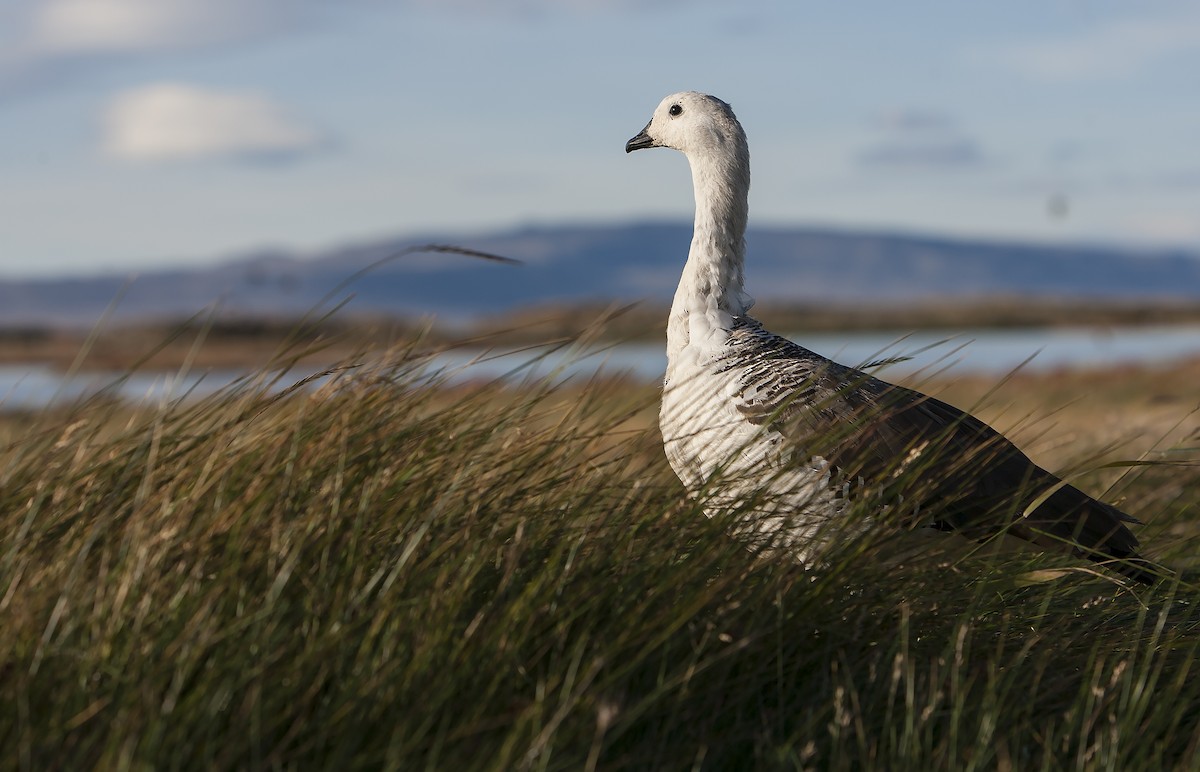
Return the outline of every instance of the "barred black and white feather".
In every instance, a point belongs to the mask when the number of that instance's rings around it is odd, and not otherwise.
[[[1042,547],[1086,558],[1147,584],[1170,573],[1137,554],[1138,541],[1125,525],[1136,521],[1112,506],[1092,498],[1038,466],[1006,438],[973,416],[944,402],[832,361],[764,329],[748,312],[752,302],[743,289],[744,240],[749,182],[749,155],[744,133],[727,103],[694,91],[664,98],[647,127],[627,143],[627,150],[664,146],[682,151],[689,159],[696,199],[696,220],[692,244],[672,306],[667,332],[668,362],[660,421],[667,458],[689,492],[704,494],[708,512],[736,508],[752,510],[753,517],[740,528],[743,534],[760,534],[791,549],[802,561],[816,561],[827,540],[857,533],[843,516],[849,497],[868,497],[900,525],[927,525],[981,540],[1003,532]]]

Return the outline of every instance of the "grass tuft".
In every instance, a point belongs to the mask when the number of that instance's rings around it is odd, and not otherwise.
[[[1200,752],[1200,605],[1191,589],[1174,583],[1135,592],[1070,561],[996,551],[934,547],[897,562],[884,545],[852,544],[836,550],[817,573],[742,545],[684,494],[662,456],[655,390],[612,377],[577,383],[518,374],[504,383],[472,383],[436,370],[419,340],[376,357],[354,356],[302,388],[279,390],[289,377],[276,371],[244,379],[210,396],[136,407],[103,398],[34,415],[0,447],[0,668],[0,742],[9,765],[27,769],[72,768],[725,769],[1187,768]],[[1165,511],[1154,523],[1162,538],[1199,511],[1200,469],[1184,462],[1143,467],[1121,478],[1121,494]]]

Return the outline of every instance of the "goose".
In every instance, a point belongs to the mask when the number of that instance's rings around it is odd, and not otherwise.
[[[690,91],[664,97],[646,127],[625,143],[626,152],[663,146],[683,153],[689,162],[695,197],[694,233],[667,322],[667,363],[659,421],[667,460],[691,496],[703,497],[705,512],[739,511],[738,532],[786,550],[807,566],[818,564],[828,545],[870,529],[890,516],[893,523],[956,532],[979,542],[1006,533],[1039,548],[1087,559],[1132,580],[1151,585],[1171,572],[1138,554],[1138,541],[1126,524],[1139,522],[1115,507],[1091,497],[1035,464],[1007,438],[975,417],[940,400],[834,362],[769,331],[748,313],[754,301],[744,290],[744,260],[750,178],[747,138],[729,104],[712,96]],[[845,516],[855,497],[871,497],[873,515],[866,521]]]

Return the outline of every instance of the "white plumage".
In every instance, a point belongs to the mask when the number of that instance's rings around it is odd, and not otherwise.
[[[1123,523],[1136,521],[1111,506],[1094,500],[1037,466],[1000,434],[966,413],[920,393],[889,384],[833,362],[769,332],[747,314],[753,301],[744,291],[744,236],[748,217],[749,155],[745,134],[727,103],[693,91],[666,96],[645,128],[627,143],[626,151],[665,146],[685,153],[691,168],[696,205],[694,234],[667,324],[667,366],[660,420],[666,456],[685,487],[694,495],[704,493],[709,512],[732,505],[753,511],[747,530],[770,535],[807,562],[814,559],[826,539],[847,536],[841,518],[848,495],[870,495],[898,518],[928,518],[923,523],[978,539],[1005,532],[1038,545],[1085,557],[1145,583],[1158,579],[1166,570],[1136,555],[1137,540]],[[922,484],[913,487],[914,471]]]

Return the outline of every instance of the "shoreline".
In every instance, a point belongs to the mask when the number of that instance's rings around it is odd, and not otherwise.
[[[345,314],[316,320],[260,317],[235,317],[206,320],[152,320],[87,329],[33,325],[0,327],[0,366],[37,365],[63,372],[74,366],[87,371],[130,370],[168,372],[186,364],[208,368],[253,368],[280,359],[318,366],[340,361],[350,356],[413,344],[482,350],[580,339],[593,343],[651,343],[663,340],[667,308],[657,304],[524,307],[503,316],[485,316],[468,322]],[[794,334],[890,332],[899,337],[911,332],[963,333],[1053,329],[1086,329],[1104,333],[1118,328],[1183,327],[1200,324],[1200,304],[1101,303],[1075,300],[1022,302],[1008,298],[932,302],[916,306],[891,306],[879,303],[856,306],[785,305],[765,303],[756,306],[753,314],[771,328]]]

